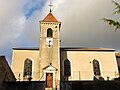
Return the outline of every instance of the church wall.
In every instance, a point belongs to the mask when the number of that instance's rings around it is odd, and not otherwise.
[[[105,79],[103,80],[107,80],[107,78],[108,76],[110,80],[111,79],[118,77],[118,71],[115,55],[115,53],[111,51],[102,51],[104,52],[100,51],[66,51],[66,56],[65,54],[64,56],[65,52],[65,51],[61,51],[64,53],[63,55],[62,53],[63,56],[61,56],[61,61],[62,59],[61,63],[62,65],[60,66],[64,67],[64,60],[67,59],[71,62],[71,76],[69,76],[68,80],[93,80],[94,75],[93,66],[93,60],[95,59],[99,61],[100,66],[101,76]],[[64,68],[62,68],[61,71],[64,76]]]
[[[120,76],[120,54],[118,53],[116,53],[117,64],[118,66],[119,74]]]
[[[40,31],[41,29],[40,33],[41,31],[40,38],[40,56],[41,64],[41,68],[44,68],[45,66],[50,64],[50,61],[56,68],[60,68],[58,67],[59,59],[59,24],[61,23],[57,22],[56,23],[54,22],[55,23],[50,22],[46,23],[48,22],[41,22],[40,25],[41,25],[40,29],[41,27]],[[48,47],[48,45],[46,43],[47,30],[48,28],[52,28],[53,32],[53,45],[50,47]]]
[[[43,73],[42,69],[47,66],[48,66],[51,62],[53,66],[59,69],[59,64],[58,66],[59,62],[59,24],[61,23],[57,22],[41,22],[40,25],[41,30],[40,28],[41,31],[39,32],[41,32],[40,37],[40,53],[41,67],[40,65],[41,69],[41,74],[42,72],[41,77]],[[52,36],[53,40],[53,45],[50,46],[50,48],[46,42],[47,34],[47,29],[50,28],[53,30],[53,38]]]
[[[32,60],[32,81],[36,81],[39,80],[39,50],[13,50],[12,61],[12,63],[11,67],[15,76],[18,82],[19,80],[22,81],[23,81],[23,77],[24,67],[24,63],[27,58],[30,58],[28,59]]]
[[[54,74],[52,75],[56,75],[52,78],[55,80],[55,84],[53,81],[53,88],[57,87],[58,88],[59,88],[60,74],[60,64],[59,49],[59,40],[60,42],[59,38],[60,24],[60,22],[47,22],[41,21],[40,24],[40,48],[39,53],[40,51],[39,55],[40,63],[40,79],[41,81],[45,81],[46,80],[46,76],[47,74],[45,73],[50,73],[50,72]],[[48,71],[47,71],[45,67],[49,66],[51,65],[57,69],[57,70],[52,72],[52,70]],[[47,30],[50,28],[52,31],[52,37],[47,37]],[[46,41],[49,39],[52,39],[53,41],[53,42],[50,46],[50,43]]]

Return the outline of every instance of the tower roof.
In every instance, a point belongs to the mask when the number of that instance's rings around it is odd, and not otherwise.
[[[58,22],[58,21],[51,12],[41,21],[48,22]]]

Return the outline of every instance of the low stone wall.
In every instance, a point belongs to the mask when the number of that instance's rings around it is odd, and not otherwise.
[[[61,90],[120,90],[120,81],[61,81]]]
[[[33,81],[27,82],[29,81],[24,81],[22,82],[4,82],[2,85],[2,89],[0,90],[45,90],[45,82],[37,81]]]
[[[61,81],[61,86],[60,90],[120,90],[120,81]],[[37,81],[29,81],[31,82],[25,81],[27,82],[23,81],[25,82],[4,82],[2,86],[2,89],[0,90],[45,90],[45,82]]]

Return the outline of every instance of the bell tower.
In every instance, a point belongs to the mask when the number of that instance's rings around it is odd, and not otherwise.
[[[60,41],[59,36],[60,30],[61,22],[60,22],[56,19],[52,13],[51,8],[50,11],[46,17],[41,21],[40,22],[40,46],[39,50],[40,54],[39,52],[40,66],[40,79],[41,81],[45,81],[46,83],[46,88],[59,88],[60,74],[60,50],[59,52],[60,48],[60,43],[59,45]]]

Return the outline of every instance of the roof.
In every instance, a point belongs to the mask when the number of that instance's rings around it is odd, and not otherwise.
[[[61,52],[62,50],[65,51],[115,51],[115,49],[105,48],[94,48],[82,47],[61,47]]]
[[[5,57],[6,56],[0,56],[0,72],[1,70],[0,75],[0,80],[3,81],[8,81],[6,82],[11,81],[16,81],[16,79],[7,61]]]
[[[105,48],[95,48],[81,47],[60,47],[60,50],[65,51],[115,51],[115,49]],[[13,48],[13,50],[39,50],[39,48],[37,47],[35,48]]]
[[[45,67],[44,66],[43,70],[48,69],[49,69],[52,70],[50,69],[57,70],[57,68],[53,67],[55,66],[49,65]]]
[[[58,21],[51,12],[41,21],[48,22],[58,22]]]
[[[117,52],[115,53],[116,57],[120,57],[120,52]]]
[[[13,48],[13,50],[39,50],[39,48]]]

